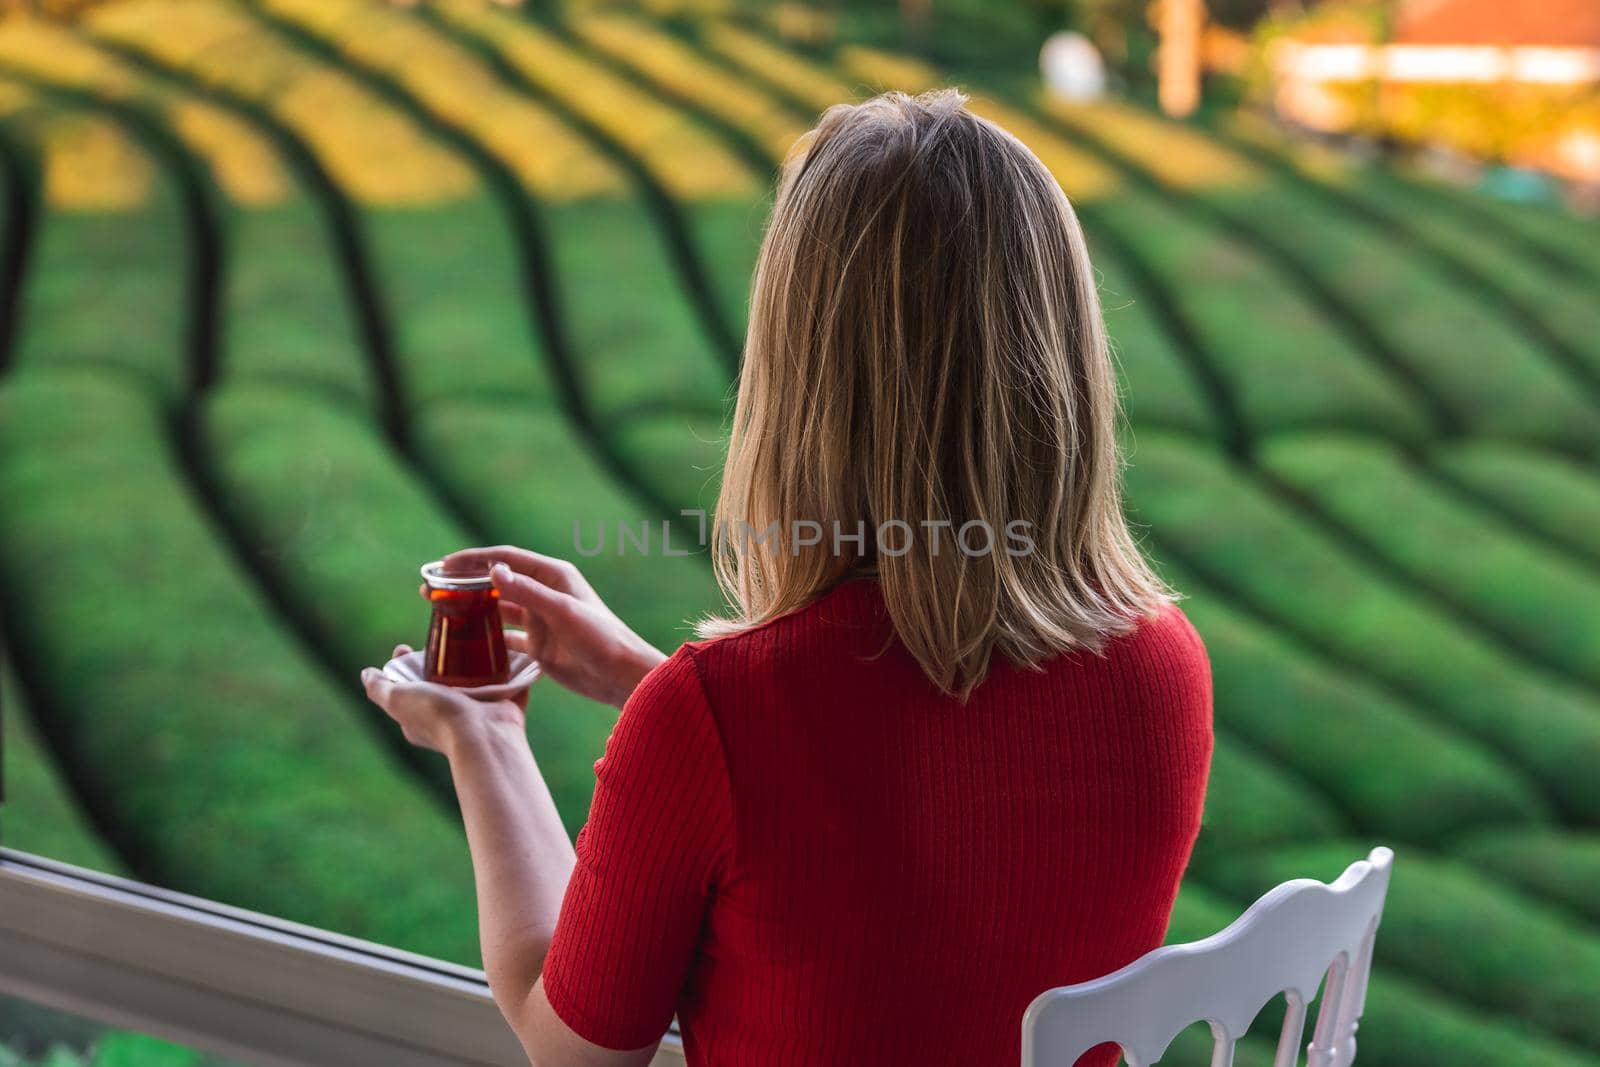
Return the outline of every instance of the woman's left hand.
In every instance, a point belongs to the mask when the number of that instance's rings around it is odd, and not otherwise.
[[[495,727],[514,727],[520,734],[525,716],[522,707],[510,700],[482,701],[474,699],[451,687],[428,682],[395,682],[374,666],[362,671],[361,677],[367,696],[399,724],[406,739],[412,744],[449,755],[463,739]],[[393,653],[395,657],[411,653],[410,646],[398,645]]]

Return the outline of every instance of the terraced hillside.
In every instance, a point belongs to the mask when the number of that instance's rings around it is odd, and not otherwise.
[[[476,959],[469,867],[442,764],[405,746],[359,695],[354,673],[425,624],[414,593],[416,564],[467,542],[509,541],[572,556],[574,520],[693,536],[680,511],[709,502],[754,255],[777,161],[823,107],[882,88],[924,89],[959,75],[862,47],[798,51],[751,25],[603,10],[553,21],[479,0],[441,0],[406,10],[367,0],[121,0],[74,23],[0,20],[0,618],[5,639],[6,843],[456,960]],[[1052,107],[1021,83],[973,85],[975,108],[1017,132],[1059,176],[1088,228],[1126,388],[1130,505],[1213,652],[1219,737],[1207,821],[1172,936],[1207,934],[1276,880],[1328,876],[1378,842],[1400,853],[1362,1040],[1363,1063],[1600,1064],[1600,831],[1600,246],[1593,222],[1489,204],[1287,144],[1256,122],[1178,127],[1132,106]],[[666,646],[718,598],[704,555],[617,554],[612,544],[584,568],[617,611]],[[610,716],[582,700],[540,687],[529,729],[571,829],[580,825]],[[1239,1061],[1270,1060],[1263,1037]]]

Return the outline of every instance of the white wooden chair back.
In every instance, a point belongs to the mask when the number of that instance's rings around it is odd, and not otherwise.
[[[1212,1067],[1231,1067],[1234,1046],[1266,1003],[1282,991],[1288,1006],[1273,1067],[1296,1067],[1307,1007],[1325,974],[1328,981],[1307,1053],[1306,1067],[1349,1067],[1356,1054],[1355,1034],[1363,1008],[1375,936],[1390,879],[1393,852],[1381,846],[1351,866],[1332,884],[1301,878],[1274,887],[1224,930],[1201,941],[1158,948],[1110,975],[1085,983],[1048,990],[1032,1001],[1022,1020],[1022,1067],[1069,1067],[1087,1050],[1106,1041],[1119,1044],[1129,1067],[1146,1067],[1159,1061],[1178,1032],[1197,1021],[1208,1021],[1215,1041]]]

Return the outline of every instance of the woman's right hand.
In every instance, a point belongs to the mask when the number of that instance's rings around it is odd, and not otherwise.
[[[508,624],[524,628],[526,636],[507,633],[507,646],[524,651],[540,662],[544,674],[576,693],[620,708],[643,677],[667,657],[634,632],[606,606],[572,562],[510,546],[465,549],[445,557],[446,571],[488,568],[500,596],[503,617]]]

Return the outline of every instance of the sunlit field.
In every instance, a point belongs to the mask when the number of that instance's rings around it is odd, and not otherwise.
[[[409,749],[356,685],[356,672],[424,633],[416,567],[458,546],[506,541],[572,557],[575,528],[668,523],[686,544],[714,490],[749,281],[777,166],[792,143],[830,103],[955,82],[1038,153],[1066,188],[1088,233],[1124,386],[1129,508],[1214,659],[1218,741],[1203,832],[1172,927],[1173,940],[1213,933],[1275,881],[1331,876],[1377,843],[1399,854],[1359,1040],[1362,1064],[1482,1063],[1574,1067],[1600,1057],[1600,224],[1549,207],[1501,204],[1287,140],[1262,119],[1177,124],[1131,103],[1048,103],[1028,79],[982,82],[874,47],[794,45],[756,22],[581,8],[562,19],[475,0],[395,7],[363,0],[125,0],[68,22],[0,20],[0,595],[7,845],[468,964],[478,960],[469,864],[443,760]],[[720,600],[705,554],[644,556],[608,546],[583,569],[621,616],[666,648]],[[613,712],[541,683],[529,703],[532,740],[571,832],[578,830]],[[1236,1062],[1269,1064],[1277,1026],[1263,1019]],[[1203,1062],[1198,1039],[1173,1060]]]

